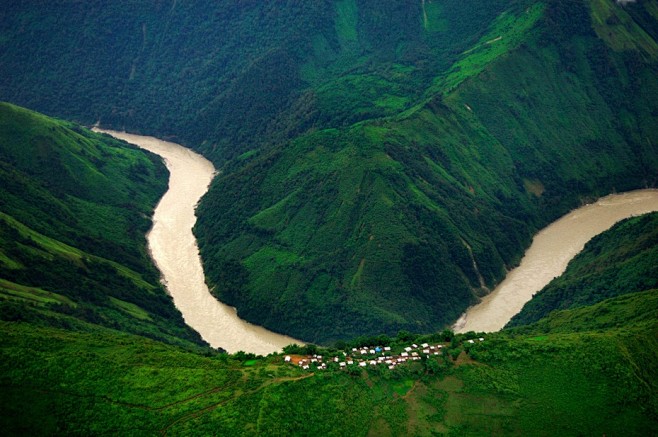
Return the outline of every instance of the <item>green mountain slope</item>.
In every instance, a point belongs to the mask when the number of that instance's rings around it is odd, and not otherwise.
[[[3,383],[0,399],[4,411],[0,418],[5,433],[38,435],[59,434],[139,434],[306,435],[318,433],[333,435],[651,435],[657,431],[656,376],[656,320],[650,328],[609,329],[597,332],[532,335],[493,334],[472,345],[461,336],[445,347],[455,352],[456,360],[445,356],[398,366],[393,372],[382,366],[346,372],[333,363],[328,370],[304,370],[284,362],[281,354],[255,359],[243,355],[207,357],[145,339],[98,328],[91,334],[39,328],[23,323],[1,323],[0,373]],[[395,349],[416,340],[413,336],[404,341],[394,340]],[[326,359],[342,353],[335,350],[320,350]],[[653,298],[651,311],[658,309]],[[11,364],[20,359],[21,367]]]
[[[106,126],[172,137],[195,146],[218,162],[261,144],[287,138],[317,126],[350,124],[358,120],[392,114],[408,106],[427,86],[435,70],[452,64],[456,54],[469,48],[510,0],[494,0],[483,4],[453,0],[441,2],[351,0],[277,3],[230,0],[197,2],[147,2],[132,0],[120,5],[94,0],[80,4],[57,0],[44,9],[34,2],[13,3],[5,8],[0,18],[0,97],[48,113],[91,124],[99,120]],[[423,7],[428,18],[423,24]]]
[[[196,230],[210,281],[221,299],[237,307],[243,317],[304,339],[323,342],[365,333],[394,332],[400,329],[432,331],[451,323],[487,287],[491,288],[518,259],[534,231],[586,197],[655,183],[658,166],[656,148],[656,66],[651,44],[617,52],[598,36],[589,16],[597,12],[598,4],[550,2],[533,8],[513,9],[498,17],[478,42],[428,88],[429,98],[398,115],[335,130],[321,130],[243,158],[216,180],[200,210]],[[628,24],[631,32],[620,37],[640,41],[641,28]],[[614,12],[634,23],[622,8],[614,7]],[[498,52],[494,44],[505,44]]]
[[[181,316],[159,282],[159,275],[148,258],[145,238],[154,206],[166,188],[166,170],[160,160],[124,143],[91,132],[69,123],[59,121],[3,102],[0,106],[0,313],[3,320],[26,320],[38,324],[86,330],[88,322],[181,344],[201,343],[200,336],[184,324]]]
[[[533,323],[522,324],[516,320],[510,326],[511,331],[525,334],[532,333],[558,333],[605,330],[618,327],[643,329],[650,332],[655,326],[658,315],[657,305],[658,295],[657,289],[650,289],[645,291],[638,292],[630,291],[620,296],[608,299],[592,304],[587,304],[569,309],[552,311],[546,316]],[[647,281],[652,277],[646,276]]]
[[[339,342],[332,348],[288,346],[287,354],[320,354],[328,364],[324,371],[314,365],[307,370],[284,361],[284,353],[258,357],[241,352],[231,355],[165,343],[83,321],[46,304],[50,300],[67,306],[72,299],[49,291],[14,287],[0,279],[0,289],[5,299],[14,291],[13,306],[2,305],[0,328],[0,426],[7,435],[97,434],[180,435],[198,434],[249,435],[486,435],[651,435],[658,432],[658,377],[658,290],[626,293],[599,303],[553,312],[535,323],[496,333],[453,335],[449,330],[424,336],[401,332],[394,338],[383,335]],[[636,284],[656,279],[651,270],[642,268],[644,256],[654,243],[656,213],[623,222],[590,243],[582,256],[591,270],[611,264],[624,265],[623,274]],[[352,348],[378,345],[391,347],[393,355],[423,342],[443,345],[442,354],[402,364],[391,370],[384,364],[341,368],[334,358],[361,357]],[[14,237],[17,243],[37,245],[54,255],[67,252],[70,259],[81,251],[26,230],[8,217],[3,220],[31,239]],[[21,316],[39,311],[39,317],[7,318],[10,309],[22,308]],[[564,276],[573,279],[581,273],[574,269],[575,261]],[[41,303],[29,305],[25,296],[29,293]],[[3,256],[2,265],[10,265],[14,259]]]
[[[240,305],[241,315],[317,341],[400,330],[435,332],[501,277],[518,259],[534,230],[586,197],[655,183],[657,164],[656,1],[640,1],[621,6],[611,1],[343,1],[335,2],[217,2],[211,8],[199,2],[90,2],[13,3],[0,11],[0,96],[82,120],[180,137],[202,149],[225,167],[199,210],[199,233],[210,281],[222,298]],[[220,354],[193,346],[201,341],[181,320],[148,261],[143,238],[153,206],[165,188],[163,167],[158,159],[109,138],[2,103],[0,117],[0,426],[7,435],[97,434],[352,435],[658,435],[658,303],[653,265],[656,215],[631,219],[596,239],[552,286],[561,297],[566,287],[580,287],[568,309],[553,312],[531,324],[482,337],[475,333],[358,337],[330,348],[290,347],[288,351],[342,358],[353,347],[387,343],[398,351],[414,342],[442,342],[445,353],[394,368],[379,366],[303,370],[284,362],[283,355]]]
[[[210,284],[221,299],[235,306],[244,318],[306,340],[319,342],[404,329],[429,332],[444,327],[503,278],[505,271],[517,263],[533,232],[584,200],[614,191],[655,185],[658,166],[658,73],[658,8],[655,0],[620,3],[604,0],[393,1],[349,0],[334,2],[129,2],[121,6],[94,0],[81,5],[58,0],[45,9],[28,2],[11,5],[0,18],[0,96],[62,116],[177,139],[205,153],[223,169],[200,206],[196,231]]]
[[[617,224],[609,231],[598,236],[589,242],[578,256],[572,260],[564,274],[552,281],[542,290],[510,321],[509,326],[526,325],[548,316],[552,311],[591,305],[611,297],[658,288],[658,214],[651,214],[629,219]]]

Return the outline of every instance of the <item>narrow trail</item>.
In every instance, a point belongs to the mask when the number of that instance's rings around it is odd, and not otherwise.
[[[422,9],[423,13],[423,17],[424,27],[427,31],[428,28],[428,18],[425,6],[425,1],[427,0],[421,0]]]
[[[482,289],[490,292],[482,275],[480,271],[475,258],[473,254],[472,248],[466,241],[462,239],[462,242],[466,248],[468,252],[471,259],[474,270],[478,278],[479,284]]]

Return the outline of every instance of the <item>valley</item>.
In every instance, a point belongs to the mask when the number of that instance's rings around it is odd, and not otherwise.
[[[224,304],[211,295],[206,284],[195,238],[191,231],[196,220],[194,209],[216,173],[211,163],[190,150],[179,145],[149,137],[95,128],[96,132],[106,133],[161,156],[170,172],[169,189],[159,203],[154,214],[154,225],[148,235],[150,254],[163,275],[163,282],[188,325],[200,333],[202,338],[214,347],[219,347],[231,353],[242,351],[262,355],[278,352],[290,344],[303,344],[298,340],[274,333],[240,319],[235,309]],[[562,274],[570,260],[574,258],[591,238],[613,226],[617,222],[629,217],[658,211],[658,190],[648,189],[607,196],[573,211],[554,222],[533,237],[533,243],[525,254],[519,266],[508,273],[504,281],[456,321],[453,328],[458,333],[499,331],[519,312],[528,301],[552,279]]]
[[[191,150],[176,144],[149,137],[99,129],[94,129],[138,146],[162,157],[169,172],[169,187],[154,211],[152,228],[148,234],[149,249],[152,258],[162,273],[164,285],[189,326],[199,332],[202,338],[212,346],[221,348],[231,353],[242,351],[263,355],[280,351],[283,347],[293,343],[302,343],[290,337],[274,333],[239,319],[235,309],[221,303],[211,295],[206,284],[197,245],[192,230],[196,218],[194,211],[199,200],[206,191],[216,171],[211,163]]]
[[[658,213],[656,209],[658,165],[658,0],[348,0],[303,2],[122,0],[4,2],[0,15],[0,293],[0,427],[5,435],[357,435],[364,436],[597,435],[658,436]],[[517,278],[539,280],[530,288],[515,282]],[[113,135],[88,130],[100,125]],[[467,311],[463,326],[452,325]]]

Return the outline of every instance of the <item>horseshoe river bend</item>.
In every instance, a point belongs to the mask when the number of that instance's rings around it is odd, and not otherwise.
[[[188,325],[195,329],[212,347],[220,347],[231,353],[241,350],[264,355],[281,350],[286,345],[301,342],[290,337],[275,333],[240,319],[235,309],[220,302],[211,295],[206,284],[198,248],[192,229],[196,220],[195,208],[199,200],[206,192],[215,173],[212,163],[200,155],[180,145],[149,137],[99,129],[94,129],[139,146],[162,157],[170,173],[169,188],[155,209],[152,228],[147,237],[152,258],[162,274],[164,284]],[[563,273],[569,261],[582,250],[586,242],[624,218],[658,210],[658,190],[646,189],[603,197],[596,202],[577,209],[557,220],[536,234],[531,245],[518,267],[509,272],[505,280],[478,304],[468,309],[453,327],[456,332],[479,331],[491,332],[499,330],[542,288],[555,277]]]

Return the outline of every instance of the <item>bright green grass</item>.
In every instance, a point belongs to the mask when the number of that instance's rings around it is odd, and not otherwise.
[[[246,160],[258,154],[258,151],[254,149],[255,150],[252,150],[245,152],[236,158],[238,160],[243,161],[241,160]]]
[[[13,260],[3,252],[0,249],[0,263],[5,267],[3,268],[12,269],[19,269],[24,267],[23,265]]]
[[[411,390],[415,383],[415,380],[411,379],[405,379],[398,381],[393,381],[391,385],[394,392],[399,396],[405,396]]]
[[[255,268],[258,266],[266,264],[263,260],[267,259],[277,265],[287,265],[297,263],[301,258],[296,254],[289,251],[277,249],[273,247],[266,247],[255,253],[245,260],[245,265],[251,268]]]
[[[141,320],[150,321],[152,320],[149,314],[144,310],[138,306],[129,302],[126,302],[116,298],[110,296],[110,301],[119,308],[134,317]]]
[[[355,122],[370,118],[377,118],[397,113],[405,109],[412,101],[408,95],[413,92],[408,83],[414,70],[394,68],[389,71],[377,74],[349,74],[321,86],[316,91],[319,98],[319,110],[332,113],[337,120],[343,119]]]
[[[45,236],[31,229],[19,222],[9,215],[2,212],[0,212],[0,219],[16,230],[24,238],[30,239],[32,241],[45,251],[51,254],[69,259],[72,261],[79,261],[82,256],[82,252],[79,250],[54,239]]]
[[[75,248],[54,239],[41,234],[20,223],[7,214],[0,212],[0,219],[4,221],[18,231],[21,236],[34,242],[41,251],[40,253],[67,259],[71,261],[79,264],[83,257],[107,263],[116,269],[117,272],[134,282],[138,286],[149,290],[154,288],[153,284],[147,283],[140,274],[118,263],[88,254]]]
[[[464,57],[454,64],[446,76],[437,79],[433,90],[441,90],[442,94],[447,94],[454,90],[461,82],[482,72],[487,66],[498,58],[508,53],[526,39],[542,15],[544,7],[541,3],[536,3],[517,16],[510,12],[504,12],[494,22],[490,31],[472,48],[462,53]]]
[[[283,362],[283,355],[244,359],[235,356],[208,356],[98,327],[87,334],[40,328],[24,323],[0,323],[0,375],[4,381],[0,399],[6,409],[0,420],[5,432],[40,432],[91,433],[105,432],[151,434],[203,434],[221,431],[223,435],[393,434],[506,435],[569,435],[573,434],[644,435],[656,432],[655,416],[658,411],[652,399],[656,371],[655,358],[657,342],[654,330],[609,329],[604,332],[559,335],[547,333],[541,342],[518,335],[489,334],[484,342],[468,346],[468,354],[439,365],[438,372],[428,372],[422,362],[399,367],[394,371],[383,368],[356,371],[353,376],[331,364],[330,370],[307,372]],[[336,350],[318,351],[329,358]],[[67,417],[66,423],[56,421],[61,416]],[[13,365],[20,358],[21,366]]]
[[[8,281],[4,279],[0,279],[0,293],[3,297],[11,299],[19,299],[31,302],[36,302],[42,304],[48,304],[52,303],[69,305],[75,307],[76,305],[72,300],[64,296],[44,290],[38,288],[25,286]]]
[[[410,100],[406,97],[402,96],[387,95],[375,101],[375,105],[384,109],[397,112],[402,110],[406,107]]]
[[[282,225],[281,222],[281,218],[286,216],[286,211],[290,206],[290,205],[296,201],[295,197],[298,193],[298,190],[292,192],[288,195],[273,205],[257,213],[257,214],[250,218],[250,222],[259,227],[265,229],[274,229]]]

